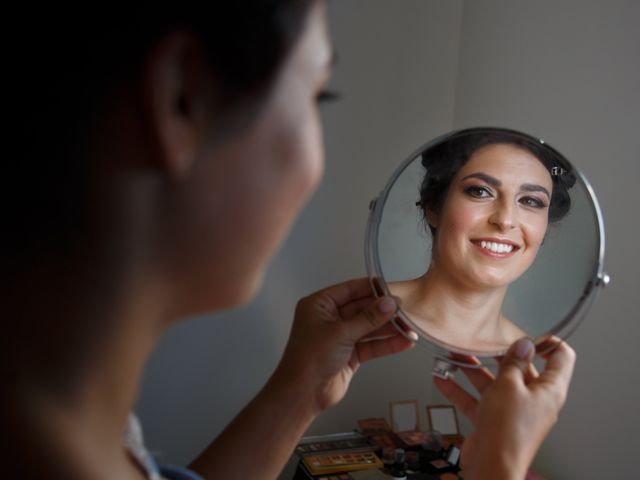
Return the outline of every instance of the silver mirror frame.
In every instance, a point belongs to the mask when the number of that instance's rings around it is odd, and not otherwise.
[[[564,340],[570,336],[582,321],[600,290],[608,284],[610,279],[604,270],[605,234],[602,211],[592,186],[581,172],[572,165],[577,178],[584,186],[590,199],[591,213],[598,227],[598,251],[596,264],[590,277],[574,307],[549,331],[534,339],[538,355],[549,350],[549,338],[556,337]],[[379,229],[385,204],[390,192],[396,181],[409,165],[424,151],[468,129],[461,129],[444,134],[422,145],[411,153],[394,172],[379,195],[369,203],[369,214],[365,234],[365,264],[372,288],[377,296],[391,295],[381,267],[378,247]],[[480,352],[462,349],[454,345],[449,345],[426,334],[420,336],[419,344],[429,349],[439,362],[438,372],[434,371],[436,375],[446,378],[451,370],[446,367],[447,364],[469,367],[496,366],[497,358],[506,351]],[[419,330],[400,307],[392,322],[399,332],[409,339],[408,330]],[[505,128],[498,129],[533,139],[555,150],[543,140],[524,133]],[[475,356],[480,360],[482,365],[471,364],[460,359],[459,355]],[[476,127],[480,129],[494,130],[498,127]],[[564,159],[565,157],[556,151]]]

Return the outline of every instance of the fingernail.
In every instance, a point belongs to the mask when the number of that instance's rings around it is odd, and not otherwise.
[[[378,307],[380,312],[384,314],[388,314],[394,312],[396,309],[396,303],[393,298],[389,297],[384,297],[380,302]]]
[[[511,353],[517,358],[523,360],[529,360],[535,348],[533,342],[528,338],[522,338],[515,342],[511,348]]]
[[[419,337],[418,336],[416,332],[412,331],[411,330],[408,334],[409,338],[414,341],[417,341]]]

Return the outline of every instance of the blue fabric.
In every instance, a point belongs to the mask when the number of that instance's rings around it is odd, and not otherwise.
[[[184,468],[175,466],[169,466],[160,466],[159,470],[162,477],[168,480],[204,480],[203,478],[194,472]]]

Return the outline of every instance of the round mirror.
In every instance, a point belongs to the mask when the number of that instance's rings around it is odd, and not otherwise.
[[[548,346],[550,338],[566,338],[580,321],[599,288],[609,280],[603,271],[604,233],[601,211],[593,191],[586,179],[563,155],[540,139],[510,129],[481,127],[452,132],[425,144],[409,156],[394,173],[381,193],[371,204],[366,236],[366,269],[378,294],[391,294],[398,299],[399,309],[395,324],[403,333],[412,330],[437,354],[454,360],[462,354],[490,358],[503,354],[512,342],[524,336],[534,339],[539,352]]]

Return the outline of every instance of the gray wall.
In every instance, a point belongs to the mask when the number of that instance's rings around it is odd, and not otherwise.
[[[396,165],[424,141],[454,128],[484,124],[507,126],[542,136],[582,169],[594,186],[604,210],[608,237],[606,267],[614,279],[571,340],[578,353],[578,364],[568,404],[536,460],[536,467],[551,478],[607,478],[633,471],[638,445],[640,390],[634,348],[640,336],[639,317],[633,302],[636,271],[640,271],[640,258],[633,247],[640,232],[634,184],[640,176],[635,136],[640,120],[640,26],[639,1],[501,1],[343,0],[330,3],[333,42],[340,58],[331,86],[343,93],[342,101],[325,109],[327,164],[325,181],[294,227],[291,235],[271,267],[260,297],[245,309],[196,319],[173,328],[166,336],[148,366],[137,409],[145,426],[147,442],[167,462],[186,463],[217,434],[259,389],[277,363],[287,338],[296,298],[334,282],[364,274],[363,243],[368,201],[379,192]],[[427,352],[418,348],[392,358],[375,361],[362,367],[344,401],[314,422],[309,434],[353,429],[357,418],[388,415],[388,401],[417,398],[422,406],[442,400],[432,389],[429,376],[431,360]]]
[[[594,187],[603,209],[607,236],[606,269],[612,278],[611,286],[602,293],[594,307],[570,341],[579,356],[569,399],[557,425],[541,449],[535,464],[540,472],[552,478],[572,479],[595,478],[632,478],[640,448],[640,386],[636,348],[640,339],[640,326],[636,291],[640,260],[637,250],[637,239],[640,235],[640,202],[635,192],[640,176],[640,153],[638,147],[638,132],[640,122],[640,1],[545,1],[539,2],[483,0],[464,2],[454,125],[460,127],[481,124],[505,125],[539,135],[556,147],[584,172]]]

